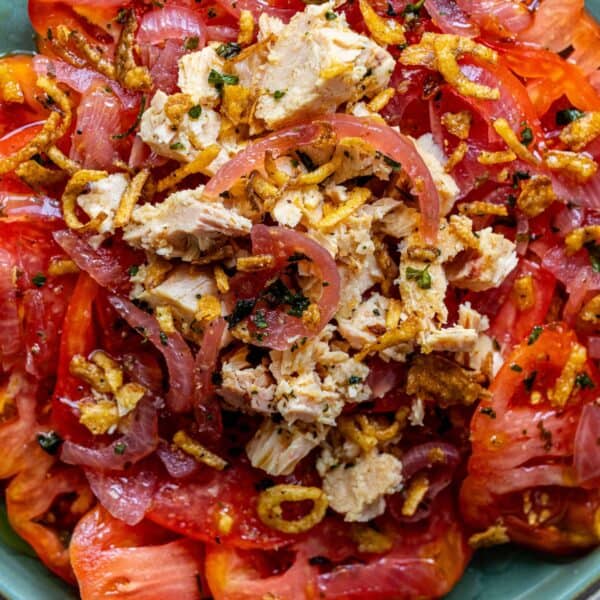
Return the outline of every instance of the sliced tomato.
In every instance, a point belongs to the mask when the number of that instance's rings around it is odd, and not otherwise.
[[[565,407],[554,407],[548,399],[548,390],[553,388],[578,341],[574,333],[562,324],[552,324],[536,330],[511,353],[490,388],[491,397],[480,404],[471,423],[472,456],[469,461],[468,474],[461,491],[461,504],[463,515],[472,526],[484,529],[500,520],[507,526],[509,536],[522,543],[554,552],[566,552],[598,542],[598,532],[592,528],[583,535],[600,507],[594,481],[581,479],[581,471],[574,465],[575,441],[582,416],[582,408],[594,402],[600,379],[591,361],[587,361],[577,374],[576,383]],[[594,447],[591,462],[585,465],[586,472],[593,474],[600,464],[600,452]],[[584,431],[577,436],[590,442]]]
[[[3,274],[0,286],[0,320],[3,326],[3,335],[0,341],[0,357],[3,367],[19,366],[40,379],[55,372],[60,329],[68,298],[72,289],[74,279],[72,275],[50,276],[48,270],[51,259],[65,257],[52,238],[52,231],[60,225],[57,219],[38,217],[15,217],[0,220],[0,270]]]
[[[532,331],[533,327],[544,323],[553,299],[556,283],[555,277],[536,263],[527,259],[521,259],[516,270],[503,284],[500,288],[495,288],[492,293],[505,294],[505,300],[500,304],[496,304],[490,314],[491,319],[490,334],[509,352],[514,345],[522,341]],[[533,305],[524,309],[519,308],[513,284],[519,279],[524,277],[531,278],[533,289]]]
[[[107,598],[134,600],[200,600],[202,596],[198,582],[202,569],[202,545],[187,539],[176,538],[170,533],[151,523],[143,522],[133,528],[112,517],[102,507],[97,507],[82,518],[75,529],[70,546],[71,558],[82,600],[99,600]]]
[[[80,424],[77,416],[74,411],[72,403],[80,399],[90,388],[79,379],[70,374],[69,367],[72,357],[78,354],[86,356],[95,348],[96,337],[93,324],[93,305],[99,289],[98,285],[88,274],[84,272],[79,275],[78,280],[66,312],[60,346],[57,380],[54,392],[52,414],[53,427],[59,432],[64,439],[74,439],[81,442],[89,440],[89,434]]]
[[[543,115],[550,107],[554,101],[565,95],[573,105],[583,110],[600,110],[600,98],[580,68],[576,65],[563,59],[559,55],[547,50],[519,44],[493,44],[493,47],[501,52],[503,59],[516,74],[528,80],[533,80],[533,84],[528,89],[529,95],[538,115]]]
[[[11,481],[6,490],[6,499],[8,518],[13,529],[30,544],[47,567],[67,581],[74,582],[67,541],[72,528],[79,518],[89,509],[93,502],[93,498],[82,472],[74,467],[56,466],[54,457],[47,454],[41,449],[36,440],[32,440],[27,446],[24,465],[18,475]]]
[[[190,478],[179,480],[164,477],[159,483],[147,518],[167,528],[201,541],[215,543],[221,543],[242,548],[275,548],[293,542],[298,536],[284,534],[263,524],[256,511],[257,498],[265,475],[238,460],[222,471],[206,468]],[[233,518],[233,526],[224,529],[221,525],[223,518]]]
[[[242,551],[222,546],[207,546],[206,574],[209,587],[216,600],[251,600],[262,597],[269,593],[291,600],[301,600],[310,598],[372,600],[387,598],[409,599],[438,597],[448,592],[460,577],[470,557],[470,552],[448,496],[436,500],[433,516],[425,526],[407,526],[400,529],[387,519],[378,523],[379,529],[394,541],[392,549],[384,554],[361,554],[350,536],[350,525],[332,518],[312,530],[306,541],[296,544],[287,552],[270,553],[258,551]]]

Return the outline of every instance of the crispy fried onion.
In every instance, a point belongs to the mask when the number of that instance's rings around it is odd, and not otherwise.
[[[371,419],[367,415],[359,414],[360,415],[341,416],[338,421],[338,427],[342,434],[349,440],[354,442],[363,450],[367,452],[373,449],[381,442],[387,442],[393,439],[400,432],[401,424],[396,420],[390,424],[390,423],[376,417]]]
[[[406,43],[403,26],[398,22],[391,19],[385,19],[376,13],[367,0],[359,0],[359,5],[361,13],[371,36],[379,45],[401,45]]]
[[[206,448],[187,434],[185,431],[181,430],[174,435],[173,440],[174,444],[184,452],[192,457],[197,461],[205,464],[217,470],[223,470],[227,465],[226,461]]]
[[[461,95],[482,99],[497,100],[500,96],[499,89],[490,87],[471,81],[463,74],[457,61],[461,56],[467,53],[493,64],[497,61],[497,53],[493,50],[468,38],[456,35],[425,32],[419,44],[411,45],[404,49],[400,57],[400,63],[409,66],[424,66],[439,72],[449,84],[456,88]]]
[[[348,199],[342,204],[334,208],[329,208],[329,212],[320,220],[317,226],[320,230],[330,230],[343,221],[351,215],[369,200],[372,194],[370,190],[366,188],[356,187],[348,194]]]
[[[582,372],[587,360],[587,351],[585,347],[579,344],[575,344],[571,350],[567,361],[553,388],[550,389],[546,392],[552,406],[559,408],[564,408],[571,395],[576,384],[576,378],[578,374]]]
[[[402,322],[394,329],[388,331],[379,337],[376,342],[369,344],[362,349],[355,357],[358,361],[362,361],[367,356],[375,352],[379,352],[391,347],[401,344],[409,343],[415,339],[420,328],[418,320],[414,317],[409,317],[407,320]]]
[[[58,148],[54,144],[46,150],[47,157],[57,166],[62,170],[66,172],[70,175],[73,175],[82,168],[77,162],[69,158]]]
[[[29,160],[19,165],[14,172],[33,189],[37,189],[43,186],[49,186],[57,184],[63,181],[69,175],[61,170],[50,169],[44,166],[35,160]]]
[[[101,212],[95,217],[86,223],[82,223],[76,213],[77,203],[78,196],[86,191],[89,184],[106,178],[109,174],[105,171],[101,171],[87,170],[83,169],[74,174],[68,182],[63,193],[61,202],[62,202],[63,217],[67,226],[71,229],[83,232],[97,229],[107,216],[106,213]]]
[[[131,181],[121,199],[114,218],[114,227],[123,227],[129,222],[134,208],[142,193],[142,191],[150,175],[149,169],[142,169]]]
[[[586,226],[577,228],[571,231],[565,238],[565,245],[569,256],[579,251],[585,244],[591,242],[597,243],[600,239],[600,225],[588,225]]]
[[[287,485],[283,484],[271,487],[261,493],[258,498],[257,511],[262,522],[274,529],[290,534],[308,531],[323,519],[328,506],[328,499],[321,488],[296,485]],[[282,503],[287,502],[302,502],[310,499],[313,503],[311,511],[301,518],[294,520],[286,520],[283,516]]]
[[[125,10],[124,21],[115,54],[115,72],[117,80],[125,87],[134,91],[146,91],[151,89],[152,85],[152,79],[148,68],[144,66],[138,66],[135,61],[133,50],[135,42],[135,35],[138,25],[135,15],[133,10]]]
[[[63,136],[71,124],[72,114],[71,105],[67,96],[57,85],[54,81],[46,77],[38,77],[36,85],[47,94],[49,107],[52,111],[39,133],[21,149],[12,154],[0,159],[0,175],[14,170],[22,163],[43,152],[57,140]]]
[[[501,137],[516,156],[528,163],[537,165],[540,162],[538,158],[534,156],[520,140],[510,126],[507,120],[503,118],[499,118],[493,121],[492,125],[497,134]]]
[[[103,56],[101,52],[90,44],[85,36],[77,30],[72,30],[63,25],[59,25],[56,29],[56,34],[51,41],[53,48],[66,60],[75,66],[81,68],[88,65],[92,65],[96,70],[110,79],[116,79],[116,75],[115,66]],[[76,52],[69,50],[70,45],[75,48]]]
[[[598,165],[595,160],[586,154],[567,151],[551,150],[544,155],[544,162],[546,167],[553,171],[559,171],[564,175],[580,183],[584,183],[594,175],[598,169]]]
[[[203,150],[190,162],[180,167],[158,182],[156,191],[161,192],[171,188],[178,184],[182,180],[193,174],[201,173],[206,175],[210,175],[206,169],[210,165],[220,152],[220,147],[216,144],[212,144]]]
[[[237,42],[241,46],[247,46],[251,44],[253,40],[255,31],[255,23],[253,14],[248,10],[241,10],[239,21],[239,30]]]

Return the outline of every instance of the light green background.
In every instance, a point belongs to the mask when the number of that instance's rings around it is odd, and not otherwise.
[[[478,553],[463,579],[447,600],[582,600],[600,589],[600,549],[586,557],[575,560],[550,560],[520,549],[501,547]],[[4,512],[0,506],[0,593],[12,600],[67,600],[78,597],[51,574],[32,556],[33,552],[10,531]],[[0,53],[16,49],[25,50],[33,48],[31,32],[28,25],[25,0],[0,0]],[[600,0],[593,0],[587,4],[589,8],[600,20]]]

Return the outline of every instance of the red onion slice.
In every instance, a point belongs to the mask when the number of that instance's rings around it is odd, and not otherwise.
[[[143,334],[164,356],[169,374],[169,390],[166,396],[167,405],[171,411],[178,413],[191,410],[193,402],[193,379],[194,363],[190,349],[178,331],[167,334],[161,331],[155,318],[135,306],[131,302],[116,296],[111,296],[107,299],[113,307],[128,323],[132,327]]]

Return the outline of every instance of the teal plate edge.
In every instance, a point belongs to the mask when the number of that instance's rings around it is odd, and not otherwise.
[[[460,582],[445,600],[582,600],[590,597],[600,590],[600,549],[578,559],[552,559],[512,546],[505,546],[478,552]],[[36,558],[32,550],[11,530],[6,518],[5,507],[0,505],[0,594],[9,600],[74,600],[78,597],[75,591],[50,573]],[[0,0],[0,54],[16,50],[28,51],[33,49],[33,38],[27,19],[27,0]],[[600,0],[589,0],[586,7],[600,21]]]

